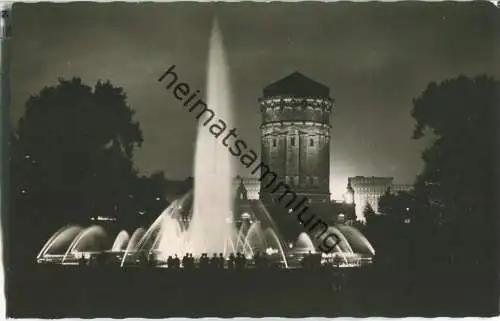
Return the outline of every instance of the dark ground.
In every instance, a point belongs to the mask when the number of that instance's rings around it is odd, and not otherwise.
[[[340,279],[333,275],[332,269],[312,270],[299,269],[289,270],[264,270],[250,269],[239,271],[232,270],[212,271],[197,270],[191,271],[146,268],[134,268],[122,269],[103,267],[90,267],[39,265],[26,270],[17,270],[8,274],[7,313],[9,317],[31,317],[48,318],[71,317],[191,317],[274,316],[291,317],[324,316],[496,316],[498,309],[497,284],[480,272],[456,274],[445,271],[429,271],[414,279],[396,271],[385,270],[375,266],[344,270],[346,274]],[[340,281],[343,290],[334,290]]]

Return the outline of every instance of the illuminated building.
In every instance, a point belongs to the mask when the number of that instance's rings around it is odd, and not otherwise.
[[[363,212],[368,204],[372,208],[375,213],[379,213],[379,209],[378,205],[380,197],[388,190],[394,194],[405,191],[406,192],[410,191],[413,187],[411,184],[393,184],[393,177],[373,177],[357,176],[348,178],[348,187],[344,197],[346,202],[348,202],[348,198],[352,198],[352,199],[356,205],[356,214],[358,218],[363,218]]]
[[[246,190],[247,194],[247,198],[250,200],[258,200],[259,198],[260,186],[260,180],[255,178],[241,178],[237,176],[234,181],[234,187],[237,188],[240,184],[242,182]]]
[[[390,192],[394,194],[396,194],[400,192],[408,192],[412,190],[413,189],[413,185],[409,184],[392,184],[390,187]]]
[[[289,188],[290,193],[294,193],[298,199],[307,199],[307,206],[310,212],[330,224],[341,222],[349,224],[356,218],[353,203],[331,201],[330,190],[330,117],[333,110],[333,101],[331,97],[329,88],[297,72],[296,72],[262,89],[264,95],[259,99],[262,118],[261,129],[261,160],[268,168],[270,173],[276,174],[276,182],[273,187],[280,183],[286,184]],[[285,208],[279,201],[283,194],[279,192],[273,192],[273,188],[266,188],[267,184],[265,177],[262,182],[258,179],[237,179],[235,183],[238,187],[240,219],[244,219],[243,215],[249,212],[252,206],[258,207],[256,201],[261,200],[265,203],[265,207],[278,223],[289,219],[290,209]],[[297,224],[293,220],[291,224]]]
[[[393,177],[373,177],[357,176],[348,178],[348,186],[350,186],[354,194],[354,201],[356,205],[356,214],[358,218],[363,218],[363,212],[369,204],[375,213],[378,213],[378,205],[379,199],[391,186],[393,182]]]
[[[262,118],[261,131],[261,150],[262,162],[269,166],[271,170],[299,196],[307,197],[311,203],[330,203],[329,183],[330,173],[330,116],[333,106],[329,88],[297,72],[296,72],[264,88],[263,96],[260,100]],[[262,186],[260,195],[262,199],[273,198],[273,194]]]

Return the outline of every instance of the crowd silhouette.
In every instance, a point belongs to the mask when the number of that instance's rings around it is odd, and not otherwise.
[[[166,267],[169,269],[180,269],[180,268],[188,270],[193,269],[197,267],[201,269],[210,270],[237,269],[243,269],[250,266],[249,261],[242,253],[238,252],[236,254],[232,253],[226,257],[221,253],[213,253],[211,257],[206,253],[202,253],[200,257],[196,260],[192,253],[186,253],[180,261],[176,253],[173,257],[169,256],[166,262]],[[267,262],[267,257],[257,253],[254,257],[254,265],[257,267],[267,266],[261,262]]]
[[[181,269],[186,270],[200,269],[207,270],[240,270],[248,268],[263,269],[267,269],[279,267],[284,267],[283,262],[272,259],[267,253],[256,252],[252,258],[248,258],[240,251],[235,253],[230,253],[227,257],[222,253],[214,253],[210,257],[207,253],[203,253],[197,258],[191,253],[186,253],[180,258],[178,254],[169,255],[166,260],[157,258],[151,253],[142,253],[138,254],[138,260],[132,261],[131,265],[148,267],[165,267],[171,270],[177,270]],[[79,257],[76,257],[76,263],[80,266],[97,266],[108,265],[106,266],[118,265],[122,260],[121,258],[117,260],[117,257],[101,255],[90,255],[86,256],[82,253]],[[315,269],[323,267],[335,267],[336,265],[328,261],[323,262],[321,253],[313,253],[310,252],[303,255],[300,260],[300,266],[305,269]]]

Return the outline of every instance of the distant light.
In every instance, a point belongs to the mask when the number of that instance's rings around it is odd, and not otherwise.
[[[293,211],[293,209],[290,209],[289,208],[288,213],[292,213]]]
[[[409,211],[411,209],[408,207],[407,206],[406,211]]]
[[[27,193],[27,190],[25,189],[21,189],[21,194],[23,194],[23,195]]]
[[[270,247],[265,250],[265,251],[267,255],[270,255],[278,253],[279,251],[276,249]]]
[[[25,157],[25,159],[30,159],[30,155],[28,154],[26,154]]]
[[[294,248],[293,247],[293,243],[290,243],[288,244],[290,249]]]
[[[144,215],[146,213],[144,211],[140,211],[138,212],[140,215]]]
[[[156,200],[159,201],[160,199],[160,197],[157,197]]]
[[[108,217],[102,216],[98,216],[97,219],[99,221],[116,221],[116,218],[114,217]]]
[[[251,218],[250,214],[246,213],[243,213],[241,216],[241,218],[245,220],[249,220]]]

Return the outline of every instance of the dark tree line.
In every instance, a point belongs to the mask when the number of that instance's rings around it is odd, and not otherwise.
[[[413,101],[412,115],[416,121],[413,139],[420,139],[429,135],[434,136],[434,142],[423,152],[424,170],[417,178],[412,191],[395,195],[389,191],[380,199],[379,208],[384,215],[369,220],[366,233],[379,244],[381,260],[396,264],[407,265],[411,269],[419,269],[431,266],[447,266],[456,271],[474,269],[497,270],[497,243],[498,215],[495,197],[497,193],[496,182],[498,178],[494,155],[498,148],[495,126],[500,105],[500,82],[486,76],[471,78],[461,76],[439,83],[430,83],[422,94]]]
[[[12,131],[10,142],[11,155],[9,216],[8,221],[10,258],[20,257],[32,259],[47,238],[59,228],[70,223],[88,225],[91,217],[104,216],[118,218],[125,228],[147,223],[156,217],[167,205],[166,196],[168,192],[181,192],[182,187],[172,181],[167,181],[161,171],[147,176],[140,174],[133,164],[134,151],[142,144],[143,138],[139,124],[134,118],[134,111],[128,104],[124,91],[108,82],[98,82],[93,88],[82,83],[79,78],[68,80],[60,79],[56,86],[46,87],[28,99],[24,114]]]

